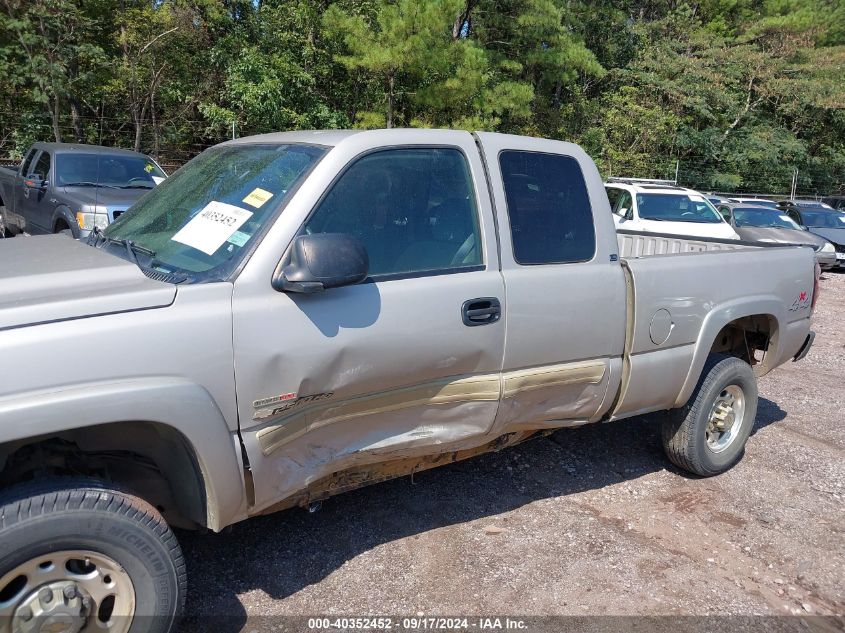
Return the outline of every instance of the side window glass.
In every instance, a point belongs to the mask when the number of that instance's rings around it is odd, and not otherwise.
[[[619,216],[629,220],[633,218],[633,200],[631,195],[628,191],[624,191],[620,197],[619,203],[616,212]]]
[[[501,153],[499,158],[506,198],[515,260],[521,265],[577,262],[592,259],[596,244],[592,212],[585,181],[578,162],[572,157],[553,154],[508,150]]]
[[[29,175],[29,171],[38,150],[32,148],[26,157],[22,165],[21,174],[23,176]]]
[[[46,180],[49,176],[51,164],[51,158],[49,152],[43,151],[40,155],[30,175],[36,176],[41,180]]]
[[[719,211],[721,215],[726,222],[730,223],[731,219],[731,216],[730,211],[728,207],[723,206],[719,208]]]
[[[612,212],[615,212],[622,190],[612,187],[606,187],[606,191],[607,193],[610,206]]]
[[[429,271],[449,271],[482,265],[482,249],[475,196],[466,159],[459,150],[444,148],[400,148],[380,151],[364,156],[351,165],[334,184],[306,224],[305,233],[343,233],[355,235],[362,241],[368,252],[371,276],[398,275]]]

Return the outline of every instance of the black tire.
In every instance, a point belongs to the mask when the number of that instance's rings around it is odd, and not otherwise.
[[[108,557],[130,578],[134,596],[134,613],[130,633],[169,633],[183,610],[186,590],[186,570],[180,547],[174,535],[157,510],[140,498],[90,479],[68,479],[18,486],[0,495],[0,581],[6,586],[0,587],[0,604],[23,604],[32,593],[32,587],[40,586],[35,561],[54,556],[58,562],[67,551],[85,551]],[[20,583],[20,569],[32,569],[32,581],[28,578],[26,588]],[[94,602],[90,600],[86,603],[89,618],[96,617]],[[80,579],[80,604],[86,585]],[[1,580],[7,575],[19,580]],[[123,628],[118,623],[111,630]]]
[[[680,408],[669,411],[662,424],[662,440],[665,452],[672,463],[688,472],[705,477],[713,476],[727,471],[741,459],[756,416],[758,393],[756,378],[750,365],[739,358],[713,354],[707,360],[698,383],[686,405]],[[733,425],[738,425],[727,446],[717,452],[707,441],[708,424],[716,402],[731,386],[740,388],[744,399],[742,419],[735,421]]]

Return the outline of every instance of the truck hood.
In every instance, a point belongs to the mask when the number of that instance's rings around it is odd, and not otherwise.
[[[743,240],[752,241],[770,240],[776,242],[809,245],[815,247],[823,246],[827,241],[823,238],[806,231],[795,229],[768,227],[739,227],[735,230]]]
[[[118,189],[87,187],[62,187],[64,194],[80,204],[87,205],[99,205],[111,209],[125,210],[152,189]]]
[[[836,228],[826,228],[808,227],[809,231],[826,239],[838,245],[845,245],[845,228],[840,229]]]
[[[50,235],[0,240],[0,330],[51,322],[130,311],[164,307],[173,303],[177,286],[150,279],[133,263],[62,235]]]

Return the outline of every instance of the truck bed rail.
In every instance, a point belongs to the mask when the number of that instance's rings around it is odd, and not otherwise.
[[[740,240],[728,240],[671,234],[649,233],[618,229],[617,236],[620,257],[637,258],[654,256],[687,253],[738,250],[773,247],[796,246],[796,244],[761,242],[752,242]]]

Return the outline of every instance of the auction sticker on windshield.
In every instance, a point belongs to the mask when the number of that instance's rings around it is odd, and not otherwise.
[[[259,208],[275,195],[273,193],[260,188],[256,188],[241,201],[256,208]]]
[[[254,213],[232,205],[216,201],[212,201],[207,205],[170,239],[192,247],[205,253],[211,255],[239,229]]]

